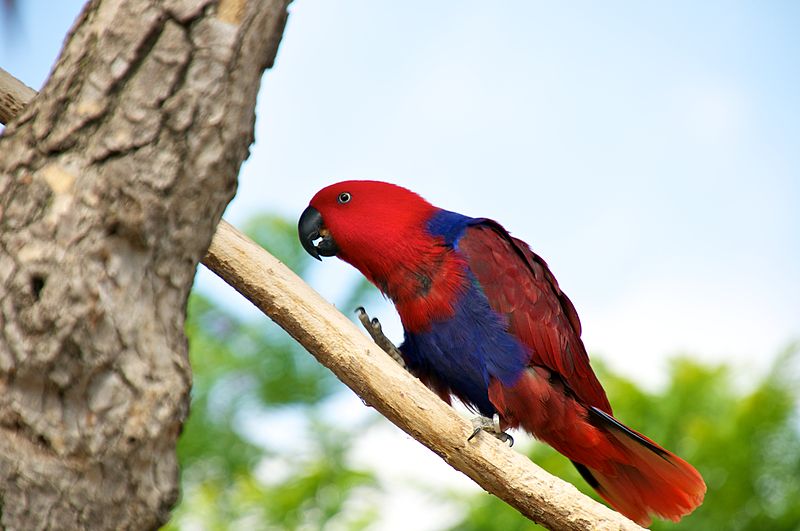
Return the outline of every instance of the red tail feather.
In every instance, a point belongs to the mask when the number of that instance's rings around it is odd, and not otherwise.
[[[612,474],[593,470],[588,471],[598,484],[593,486],[602,497],[623,514],[645,526],[651,523],[650,513],[662,518],[678,521],[702,503],[707,487],[697,470],[684,460],[659,446],[651,440],[619,423],[616,419],[592,407],[589,413],[590,419],[601,425],[615,445],[626,453],[627,461],[614,463]]]
[[[641,525],[650,525],[652,515],[675,521],[690,513],[702,503],[706,488],[703,478],[690,464],[664,449],[648,438],[628,428],[606,413],[594,407],[587,407],[577,401],[559,379],[544,368],[534,367],[529,369],[513,388],[504,387],[499,381],[493,380],[490,386],[490,399],[500,413],[505,427],[520,426],[573,461],[584,479],[615,509]]]

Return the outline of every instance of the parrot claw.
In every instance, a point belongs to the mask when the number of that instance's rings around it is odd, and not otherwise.
[[[374,342],[402,367],[407,370],[406,364],[398,348],[383,334],[381,324],[377,318],[371,318],[363,307],[358,307],[355,311],[360,321],[369,334],[372,338]]]
[[[480,432],[485,431],[491,434],[501,441],[509,443],[509,447],[513,447],[514,441],[513,437],[507,433],[502,431],[500,427],[500,420],[499,415],[496,414],[491,418],[480,416],[472,418],[472,423],[474,430],[467,440],[470,441]]]

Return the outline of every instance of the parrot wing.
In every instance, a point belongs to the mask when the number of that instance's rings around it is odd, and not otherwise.
[[[580,337],[581,327],[577,312],[568,297],[562,292],[544,260],[534,253],[525,242],[510,236],[504,228],[494,221],[483,219],[467,228],[457,243],[458,249],[466,258],[470,268],[493,309],[507,319],[508,331],[531,351],[530,365],[542,366],[559,375],[566,387],[584,404],[612,413],[606,394],[591,367],[587,353]]]

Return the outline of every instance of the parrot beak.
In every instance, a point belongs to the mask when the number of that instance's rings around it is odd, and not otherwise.
[[[313,207],[309,205],[303,212],[299,220],[298,226],[299,238],[304,249],[314,258],[321,260],[320,256],[330,257],[337,254],[339,250],[329,231],[324,226],[321,213]],[[316,240],[320,240],[319,242],[315,244]]]

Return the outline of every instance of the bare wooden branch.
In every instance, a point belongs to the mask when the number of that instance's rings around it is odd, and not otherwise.
[[[388,356],[339,311],[278,260],[222,219],[203,263],[238,291],[282,327],[359,396],[400,428],[433,451],[454,468],[467,475],[486,490],[504,500],[532,520],[553,530],[583,531],[587,529],[631,531],[643,529],[618,513],[582,494],[572,485],[546,472],[528,459],[491,436],[483,434],[468,442],[472,427],[469,423]]]
[[[388,356],[339,311],[278,260],[223,220],[219,226],[203,263],[232,286],[288,332],[365,401],[410,435],[436,453],[452,466],[470,477],[485,489],[503,499],[533,521],[557,530],[642,530],[639,526],[618,513],[582,494],[572,485],[549,474],[490,435],[482,434],[468,442],[472,427],[456,412]]]
[[[26,85],[11,75],[6,71],[0,67],[0,124],[6,124],[24,108],[36,94],[36,91]]]

